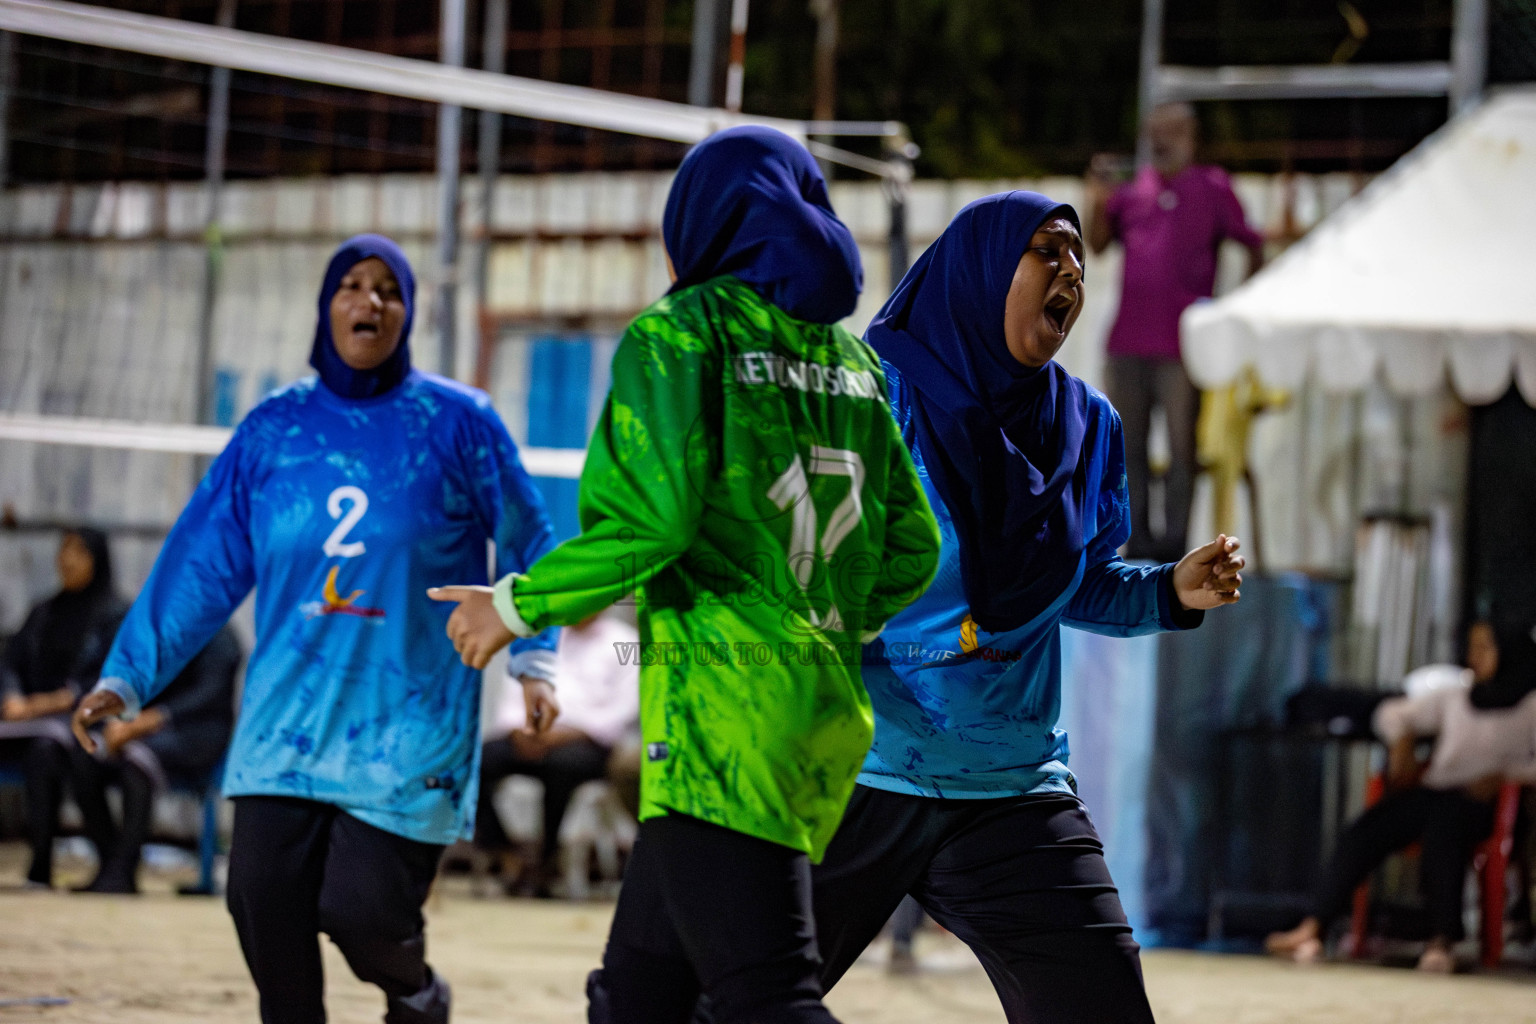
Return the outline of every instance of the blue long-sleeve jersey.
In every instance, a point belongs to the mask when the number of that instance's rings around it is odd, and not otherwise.
[[[414,370],[399,386],[373,400],[341,399],[309,377],[268,397],[243,420],[171,531],[103,666],[101,686],[121,695],[132,713],[162,690],[217,631],[255,585],[256,634],[225,777],[225,794],[294,796],[334,804],[374,826],[418,841],[445,843],[470,833],[478,783],[480,674],[462,665],[444,631],[452,606],[428,599],[428,586],[493,580],[487,562],[493,549],[498,573],[523,571],[555,544],[542,499],[519,461],[514,444],[484,393]],[[514,673],[550,678],[556,636],[552,630],[512,646]]]
[[[1037,617],[1014,630],[994,634],[980,630],[970,616],[961,574],[959,545],[950,513],[932,484],[912,431],[910,398],[898,369],[885,363],[891,409],[901,427],[941,531],[941,553],[937,577],[923,596],[892,619],[867,654],[863,675],[874,709],[877,731],[858,783],[875,788],[934,797],[979,798],[1071,791],[1066,733],[1057,726],[1061,705],[1060,624],[1118,637],[1197,626],[1204,613],[1183,611],[1171,590],[1172,566],[1139,567],[1120,561],[1112,544],[1129,512],[1120,419],[1104,395],[1091,388],[1081,468],[1063,499],[1079,502],[1086,544],[1073,582]]]

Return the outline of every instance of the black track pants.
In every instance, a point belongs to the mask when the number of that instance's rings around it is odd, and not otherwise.
[[[449,1018],[449,990],[426,963],[423,906],[436,872],[442,846],[413,841],[366,824],[331,805],[293,798],[239,797],[230,857],[227,899],[249,968],[259,993],[262,1024],[322,1024],[326,1020],[319,932],[329,935],[360,980],[379,986],[386,996],[386,1024],[446,1024]]]
[[[589,983],[590,1020],[607,1024],[685,1024],[701,992],[709,996],[717,1024],[836,1024],[822,1003],[815,933],[810,904],[810,865],[805,854],[686,816],[674,814],[644,821],[626,873],[601,971]]]

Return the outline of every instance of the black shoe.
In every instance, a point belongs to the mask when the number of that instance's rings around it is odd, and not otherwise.
[[[917,974],[920,968],[910,945],[900,946],[892,943],[887,969],[890,975],[907,976]]]
[[[429,981],[423,989],[409,997],[388,999],[384,1024],[448,1024],[450,1017],[451,989],[442,976],[428,967]]]
[[[89,885],[74,888],[71,892],[80,893],[130,895],[138,895],[139,891],[134,876],[114,871],[101,871]]]
[[[52,889],[52,862],[43,862],[34,857],[30,865],[24,882],[28,888]]]

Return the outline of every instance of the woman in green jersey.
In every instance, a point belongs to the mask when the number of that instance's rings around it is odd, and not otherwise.
[[[496,588],[442,587],[433,596],[459,602],[448,629],[466,663],[480,665],[515,636],[582,619],[634,592],[639,599],[643,765],[640,833],[603,960],[607,1007],[593,1006],[594,1015],[614,1023],[686,1021],[701,990],[711,998],[718,1022],[825,1022],[810,896],[810,863],[820,860],[843,812],[873,732],[869,701],[859,676],[860,644],[928,585],[936,562],[939,535],[886,401],[884,378],[872,350],[836,323],[853,311],[862,280],[857,248],[832,211],[816,164],[798,143],[772,130],[746,126],[718,133],[685,158],[669,195],[662,231],[675,286],[630,325],[615,356],[612,391],[591,442],[580,490],[581,534]]]

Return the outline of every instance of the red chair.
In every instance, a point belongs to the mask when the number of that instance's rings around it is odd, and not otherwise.
[[[1475,851],[1472,865],[1478,876],[1481,900],[1481,964],[1486,969],[1495,969],[1501,961],[1504,941],[1504,913],[1506,904],[1507,870],[1513,849],[1515,825],[1523,788],[1517,783],[1506,783],[1501,788],[1497,798],[1493,830]],[[1364,957],[1369,911],[1369,882],[1360,884],[1355,893],[1351,930],[1352,947],[1351,954],[1356,959]],[[1377,774],[1368,781],[1365,799],[1366,807],[1372,806],[1381,799],[1385,788],[1383,775]],[[1417,855],[1419,846],[1415,844],[1403,851],[1407,855]]]

